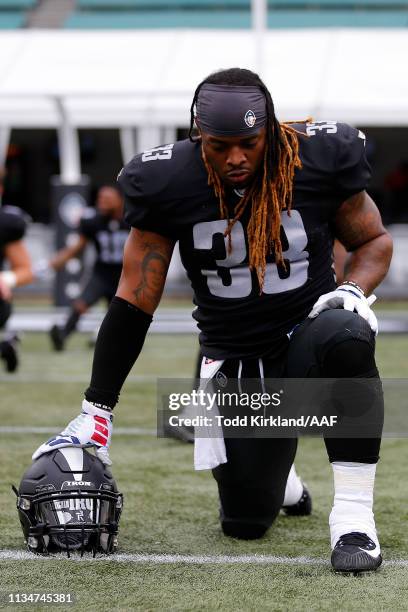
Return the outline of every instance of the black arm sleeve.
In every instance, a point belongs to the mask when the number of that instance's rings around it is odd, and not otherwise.
[[[85,393],[85,397],[88,401],[106,406],[112,409],[117,403],[122,386],[141,351],[152,317],[127,301],[119,297],[114,297],[105,316],[98,335],[94,353],[91,382]]]

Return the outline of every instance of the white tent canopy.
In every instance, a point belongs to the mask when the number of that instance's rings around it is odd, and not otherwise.
[[[33,31],[2,32],[0,39],[0,125],[16,127],[47,127],[60,125],[61,115],[55,103],[56,96],[62,100],[72,125],[107,127],[158,125],[167,126],[187,126],[189,119],[189,107],[194,89],[199,81],[214,70],[234,66],[256,69],[257,35],[251,31],[178,30],[104,31]],[[406,61],[408,57],[408,30],[370,30],[269,30],[264,37],[262,77],[270,89],[280,118],[299,118],[309,115],[325,119],[333,118],[368,125],[408,125],[408,81],[406,77]]]
[[[38,128],[53,127],[58,128],[61,152],[61,172],[64,182],[76,182],[80,173],[79,154],[76,127],[121,128],[121,140],[124,162],[137,151],[174,138],[174,128],[188,126],[191,100],[197,83],[214,70],[235,66],[246,67],[258,71],[270,89],[280,120],[312,117],[316,119],[338,119],[354,124],[389,126],[408,125],[408,81],[405,76],[408,53],[408,29],[349,30],[345,29],[287,30],[252,31],[248,30],[182,30],[56,31],[34,30],[3,32],[0,37],[0,165],[4,156],[11,128]]]
[[[0,166],[7,146],[10,128],[57,128],[59,133],[62,183],[79,183],[81,172],[76,127],[120,128],[123,157],[126,162],[137,149],[173,140],[175,127],[189,126],[189,109],[195,88],[202,79],[214,70],[235,66],[258,70],[270,90],[280,119],[297,119],[312,116],[316,119],[335,119],[366,126],[408,126],[408,81],[407,77],[408,29],[392,29],[269,30],[262,36],[252,31],[169,30],[139,31],[51,31],[37,30],[2,32],[0,36]]]

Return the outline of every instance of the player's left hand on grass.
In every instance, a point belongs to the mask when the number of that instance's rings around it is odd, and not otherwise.
[[[83,400],[82,407],[82,413],[72,420],[64,430],[59,434],[51,438],[40,446],[32,455],[32,459],[35,460],[43,454],[64,447],[96,447],[96,454],[101,461],[106,465],[112,465],[109,455],[109,447],[111,439],[113,415],[109,412],[92,404],[93,403]]]
[[[355,311],[367,321],[373,331],[378,334],[378,322],[374,313],[371,309],[371,305],[375,302],[376,298],[374,294],[367,299],[361,291],[352,285],[345,284],[340,286],[335,290],[329,293],[323,295],[317,300],[307,318],[315,318],[322,312],[329,309],[342,308],[349,311]]]

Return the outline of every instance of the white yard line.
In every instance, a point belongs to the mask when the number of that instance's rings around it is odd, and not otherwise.
[[[0,426],[0,435],[9,434],[49,434],[51,435],[63,429],[63,427],[58,428],[58,426],[53,428],[47,427],[36,427],[14,426]],[[157,430],[153,429],[133,427],[123,428],[119,427],[115,429],[115,435],[130,436],[157,436]]]
[[[90,554],[84,555],[82,561],[99,561],[118,563],[141,563],[164,564],[175,564],[179,563],[192,564],[274,564],[295,565],[314,564],[312,565],[328,564],[327,560],[323,559],[303,557],[285,557],[261,555],[240,555],[236,556],[222,555],[190,555],[168,554],[130,554],[120,553],[109,556],[99,555],[94,560]],[[68,557],[64,554],[49,556],[37,556],[31,553],[25,551],[5,550],[0,550],[0,561],[11,560],[63,560]],[[70,560],[81,561],[80,555],[72,555]]]
[[[57,371],[54,376],[52,375],[24,374],[20,374],[5,376],[0,375],[0,384],[39,383],[43,384],[50,383],[89,383],[89,375],[62,375]],[[156,375],[141,375],[137,376],[132,376],[127,379],[131,382],[153,382],[157,383],[159,377]],[[183,376],[179,376],[179,378],[183,378]]]
[[[123,563],[131,563],[140,564],[144,563],[159,564],[174,564],[181,563],[194,565],[207,564],[251,564],[255,565],[272,564],[292,566],[299,565],[329,565],[329,560],[322,558],[273,556],[267,555],[194,555],[168,554],[129,554],[121,553],[108,556],[100,555],[94,558],[88,553],[81,559],[80,555],[72,555],[69,561],[96,562]],[[25,551],[9,550],[0,550],[0,561],[20,561],[35,560],[53,561],[68,559],[65,554],[45,556],[38,556]],[[398,559],[383,562],[385,566],[408,567],[408,559]]]

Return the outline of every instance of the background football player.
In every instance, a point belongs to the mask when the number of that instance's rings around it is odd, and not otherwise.
[[[97,214],[95,216],[82,218],[80,222],[78,240],[73,244],[57,252],[48,264],[55,270],[59,270],[71,259],[77,256],[90,243],[94,245],[96,250],[96,259],[91,272],[89,280],[79,298],[74,301],[64,326],[54,325],[49,332],[53,347],[57,352],[64,349],[66,339],[76,328],[81,315],[102,298],[106,299],[109,304],[116,292],[122,268],[123,250],[129,231],[129,226],[123,221],[123,198],[117,186],[111,186],[105,185],[98,190],[96,201]]]
[[[14,287],[30,283],[33,279],[33,275],[29,253],[24,243],[23,239],[26,229],[26,223],[22,215],[16,207],[6,207],[0,210],[0,331],[4,329],[12,310],[12,293]],[[0,357],[4,363],[5,369],[9,372],[14,372],[18,366],[17,344],[18,340],[14,334],[9,334],[0,339]],[[0,200],[3,193],[5,173],[0,167]],[[8,270],[2,270],[7,262]]]
[[[198,85],[192,104],[190,139],[138,154],[123,170],[118,179],[125,194],[126,218],[133,227],[125,247],[123,271],[118,289],[102,324],[95,349],[91,383],[85,393],[82,414],[71,422],[61,435],[42,445],[32,457],[60,446],[96,444],[99,456],[109,463],[108,450],[112,428],[112,410],[118,400],[121,387],[140,352],[154,312],[160,300],[174,244],[179,239],[181,257],[193,288],[203,361],[201,377],[206,379],[221,374],[225,379],[324,378],[379,378],[374,356],[377,322],[368,297],[387,272],[393,247],[375,205],[365,190],[370,176],[363,133],[347,125],[330,122],[279,124],[269,91],[257,75],[245,69],[229,69],[211,75]],[[281,509],[287,477],[298,445],[295,438],[226,438],[224,448],[195,440],[196,467],[212,467],[221,502],[220,522],[225,535],[245,539],[262,537]],[[333,470],[335,495],[330,520],[333,568],[337,570],[375,570],[382,562],[372,509],[375,472],[379,455],[381,424],[370,437],[324,439]],[[337,237],[351,254],[343,284],[336,288],[332,267],[333,238]],[[383,406],[377,401],[377,423],[381,423]],[[199,129],[198,137],[193,136],[194,121]]]

